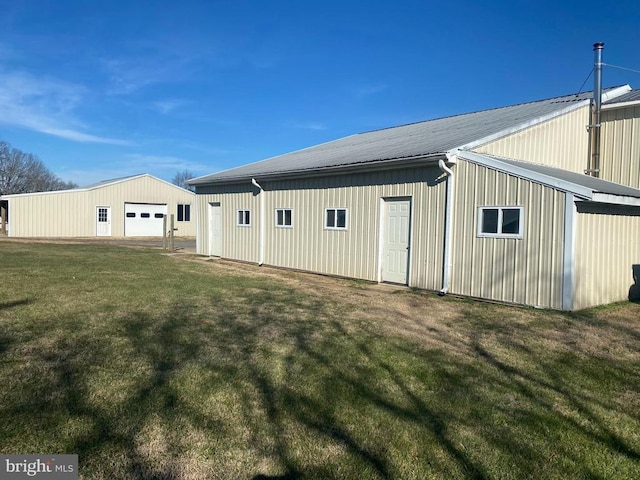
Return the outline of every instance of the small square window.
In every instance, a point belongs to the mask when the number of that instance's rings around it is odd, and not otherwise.
[[[510,238],[522,238],[523,232],[523,207],[479,207],[478,222],[478,236],[483,237]]]
[[[240,226],[250,226],[251,224],[251,217],[250,210],[238,210],[237,225]]]
[[[276,209],[276,226],[281,227],[292,227],[292,209]]]
[[[326,208],[325,211],[325,229],[346,230],[347,228],[347,208]]]

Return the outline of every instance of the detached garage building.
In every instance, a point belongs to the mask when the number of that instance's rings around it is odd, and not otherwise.
[[[192,210],[196,198],[192,192],[147,174],[142,174],[104,181],[81,188],[71,190],[8,195],[1,197],[8,204],[8,236],[13,237],[142,237],[163,236],[163,216],[174,214],[176,236],[188,237],[195,236],[195,217]]]

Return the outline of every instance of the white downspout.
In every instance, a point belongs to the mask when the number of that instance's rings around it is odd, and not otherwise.
[[[441,295],[446,295],[450,287],[452,264],[452,235],[453,231],[452,227],[453,207],[455,180],[454,172],[447,165],[453,166],[458,162],[455,154],[451,152],[447,152],[446,157],[446,161],[443,159],[439,160],[438,166],[447,176],[446,202],[445,209],[445,232],[444,253],[443,257],[444,261],[442,288],[439,293]]]
[[[251,183],[255,186],[260,190],[259,197],[260,221],[259,244],[259,256],[258,265],[262,266],[264,261],[264,248],[265,232],[264,209],[264,190],[253,177]]]

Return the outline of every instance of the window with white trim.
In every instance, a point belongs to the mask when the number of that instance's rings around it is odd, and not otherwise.
[[[279,227],[292,228],[292,209],[276,209],[276,226]]]
[[[238,210],[237,215],[237,226],[250,226],[251,224],[251,217],[250,210]]]
[[[190,220],[190,204],[177,204],[177,221],[180,222],[189,222]]]
[[[524,207],[502,207],[493,206],[489,207],[478,207],[478,236],[483,237],[508,238],[522,238],[523,232],[524,220],[523,215]]]
[[[325,229],[340,230],[347,230],[347,208],[325,208]]]

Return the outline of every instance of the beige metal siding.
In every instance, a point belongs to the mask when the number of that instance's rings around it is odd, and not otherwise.
[[[9,197],[9,214],[10,218],[9,235],[13,237],[88,237],[96,235],[96,206],[111,206],[111,237],[124,237],[124,202],[167,204],[169,214],[176,215],[178,203],[191,205],[191,222],[175,222],[176,236],[195,236],[196,217],[195,212],[195,194],[149,176],[142,176],[90,190],[75,190],[59,192],[29,194]]]
[[[410,276],[409,285],[430,289],[439,289],[441,285],[445,187],[445,182],[437,183],[441,173],[437,167],[420,168],[272,182],[261,181],[265,197],[265,264],[374,281],[378,279],[380,200],[386,197],[412,197],[412,218]],[[198,187],[198,206],[201,225],[198,241],[199,252],[206,254],[208,245],[207,206],[210,202],[222,202],[225,229],[223,245],[223,257],[256,262],[259,241],[257,223],[251,242],[255,247],[236,249],[228,237],[231,226],[227,218],[235,215],[240,193],[238,186]],[[324,229],[325,208],[348,208],[348,227],[346,231]],[[281,228],[274,225],[277,208],[291,208],[293,212],[293,228]],[[258,212],[259,204],[257,194],[253,199],[253,211]]]
[[[453,259],[451,293],[556,309],[562,309],[563,246],[564,224],[564,193],[462,160],[454,169],[458,180],[455,198]],[[522,239],[506,238],[478,238],[478,209],[482,206],[524,206],[524,227]]]
[[[194,210],[195,200],[195,195],[152,177],[144,176],[106,186],[101,188],[97,188],[89,192],[89,202],[93,210],[98,206],[112,206],[112,237],[124,237],[124,206],[125,202],[134,203],[167,204],[167,212],[174,215],[174,227],[177,228],[175,235],[180,237],[187,236],[195,236],[195,214]],[[178,203],[191,205],[191,222],[177,222],[177,207]]]
[[[630,288],[634,283],[632,269],[634,265],[640,265],[640,209],[636,208],[607,205],[596,205],[578,204],[577,227],[575,259],[575,283],[574,310],[617,301],[627,300]]]
[[[548,121],[534,126],[474,149],[477,153],[482,153],[552,166],[575,172],[583,173],[587,165],[588,149],[588,134],[585,126],[589,123],[589,107],[584,107]]]
[[[78,237],[95,235],[95,225],[94,214],[95,208],[89,205],[87,192],[64,192],[58,193],[13,197],[9,197],[9,236],[14,237]]]
[[[636,106],[603,111],[601,121],[602,127],[601,136],[600,178],[636,188],[640,188],[640,106]]]
[[[222,209],[222,257],[242,261],[257,262],[259,257],[259,243],[260,221],[258,189],[247,183],[243,185],[222,186],[216,189],[219,193],[199,194],[203,189],[199,187],[197,196],[198,206],[198,220],[199,224],[198,253],[209,254],[209,217],[210,213],[209,204],[215,202],[219,202]],[[238,210],[250,210],[251,226],[238,226],[237,221]]]

